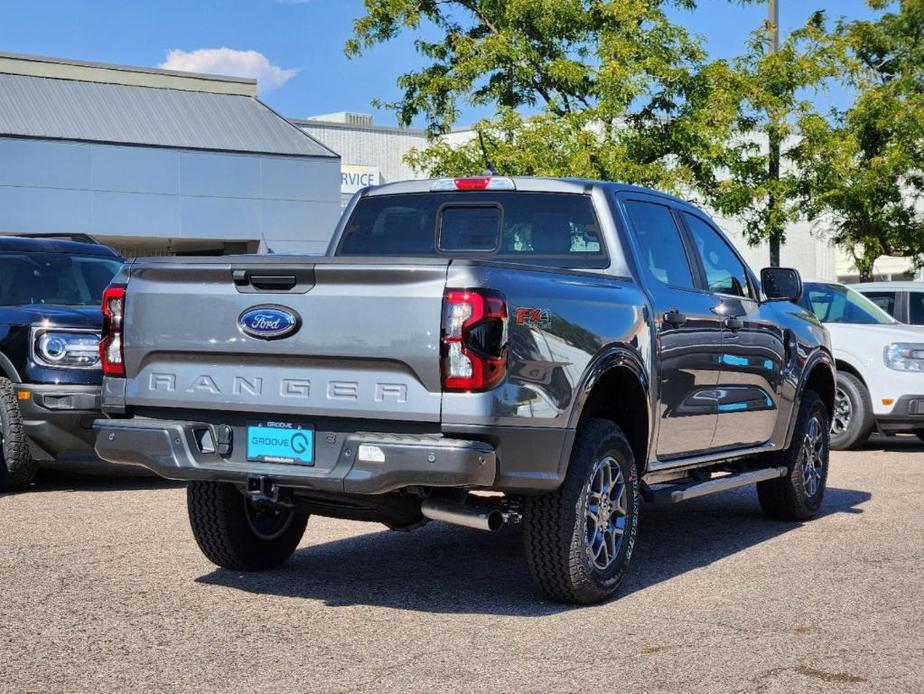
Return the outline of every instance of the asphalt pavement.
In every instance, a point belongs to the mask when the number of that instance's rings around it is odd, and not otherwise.
[[[633,567],[617,601],[575,609],[544,601],[531,587],[517,530],[488,534],[433,523],[414,533],[391,532],[378,525],[312,518],[301,548],[280,570],[250,575],[216,569],[199,553],[187,525],[184,487],[151,479],[100,479],[62,474],[47,475],[31,492],[0,497],[0,692],[72,691],[529,692],[822,692],[923,692],[924,678],[924,445],[909,439],[878,440],[862,451],[833,454],[827,494],[820,518],[805,524],[774,522],[761,516],[753,489],[737,490],[668,507],[643,506]]]

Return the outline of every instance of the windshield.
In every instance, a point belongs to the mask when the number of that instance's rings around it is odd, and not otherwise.
[[[878,306],[858,292],[843,285],[816,283],[806,283],[800,304],[814,313],[818,319],[825,323],[876,324],[893,324],[897,322]]]
[[[102,293],[122,264],[119,260],[107,257],[72,255],[60,253],[36,253],[0,252],[0,305],[48,304],[82,306],[100,305]]]

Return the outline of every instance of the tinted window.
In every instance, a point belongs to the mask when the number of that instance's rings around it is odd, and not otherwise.
[[[820,321],[830,323],[877,324],[890,324],[896,322],[892,318],[874,303],[856,291],[843,286],[818,283],[807,283],[804,288],[804,292],[800,304],[814,313]]]
[[[98,305],[101,301],[103,291],[120,267],[122,262],[113,259],[93,256],[74,256],[58,253],[25,253],[3,252],[0,256],[0,305],[46,304],[69,305]]]
[[[909,322],[914,325],[924,325],[924,292],[909,292]]]
[[[669,208],[659,204],[636,201],[628,201],[625,206],[633,227],[640,252],[640,261],[654,279],[667,285],[685,288],[693,288],[692,274],[685,253],[680,234]]]
[[[895,315],[895,302],[896,294],[893,292],[862,292],[863,294],[880,308],[893,316]]]
[[[407,194],[366,197],[359,201],[346,226],[336,255],[428,256],[461,252],[494,259],[560,267],[591,268],[607,268],[608,262],[590,197],[585,195],[496,191]]]
[[[497,247],[501,221],[500,207],[495,206],[461,206],[443,208],[440,213],[440,228],[439,243],[441,251],[461,251],[465,252],[492,251]]]
[[[747,273],[743,264],[719,232],[698,217],[683,212],[684,218],[693,238],[694,244],[704,267],[708,289],[712,292],[737,296],[750,296]]]

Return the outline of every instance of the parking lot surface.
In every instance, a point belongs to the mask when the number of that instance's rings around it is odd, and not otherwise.
[[[312,517],[301,549],[280,570],[249,575],[215,569],[198,551],[187,525],[184,487],[153,480],[125,480],[49,475],[31,492],[0,497],[0,690],[7,692],[68,691],[487,691],[922,692],[924,682],[924,447],[908,439],[872,442],[864,451],[834,454],[822,517],[803,525],[770,521],[761,516],[752,487],[667,507],[644,506],[632,569],[616,602],[576,609],[545,602],[532,590],[516,530],[490,535],[434,523],[412,534],[389,532],[378,526]]]

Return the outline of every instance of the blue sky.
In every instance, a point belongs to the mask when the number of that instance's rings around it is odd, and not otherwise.
[[[375,111],[369,102],[377,96],[386,100],[396,97],[395,77],[419,62],[408,35],[354,60],[345,59],[342,43],[350,36],[353,19],[362,14],[362,0],[4,0],[0,30],[0,51],[6,51],[155,67],[164,64],[173,50],[168,66],[219,66],[225,70],[258,71],[266,88],[260,98],[284,115],[296,118],[343,110],[373,112],[377,124],[395,125],[395,116],[387,111]],[[767,14],[765,5],[742,7],[727,0],[702,0],[694,13],[673,11],[675,19],[706,39],[709,50],[716,56],[729,57],[739,52],[749,31],[760,24]],[[780,0],[782,31],[798,27],[813,10],[826,9],[830,16],[871,16],[863,0]],[[489,113],[465,108],[461,122],[465,124]],[[836,93],[820,97],[824,104],[842,101],[844,96]],[[221,48],[233,49],[234,53],[202,52]]]

